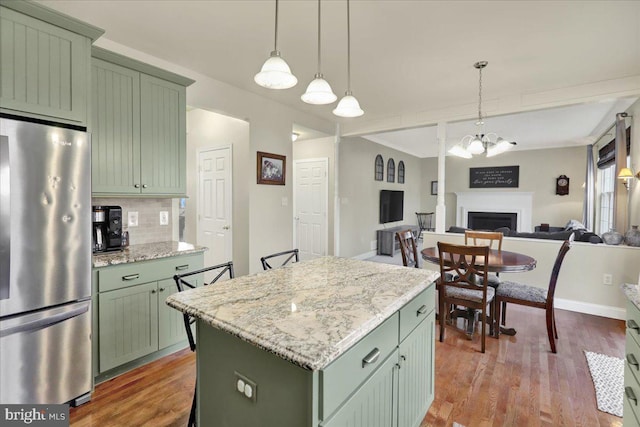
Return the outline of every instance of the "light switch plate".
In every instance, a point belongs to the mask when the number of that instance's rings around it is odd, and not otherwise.
[[[284,196],[281,199],[281,206],[288,206],[288,197]]]
[[[136,211],[129,211],[128,214],[128,227],[137,227],[138,225],[138,212]]]
[[[168,211],[160,211],[159,217],[160,219],[160,225],[168,225],[169,223],[169,218]]]

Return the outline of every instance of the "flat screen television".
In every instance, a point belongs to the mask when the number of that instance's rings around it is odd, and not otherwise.
[[[384,190],[380,190],[380,223],[386,223],[399,221],[403,221],[403,211],[404,191]]]

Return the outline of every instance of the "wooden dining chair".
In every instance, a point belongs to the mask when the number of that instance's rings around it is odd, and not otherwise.
[[[396,237],[399,243],[400,250],[402,257],[404,267],[411,267],[420,268],[419,264],[419,260],[417,247],[416,238],[410,229],[396,232]]]
[[[465,245],[479,246],[488,245],[491,249],[495,249],[499,251],[502,249],[503,233],[499,232],[478,231],[472,230],[465,230]],[[488,275],[488,285],[496,289],[500,285],[499,273],[497,273]],[[502,315],[506,317],[506,305],[503,305]]]
[[[193,289],[197,287],[197,281],[204,277],[204,274],[214,275],[213,279],[205,281],[202,285],[208,286],[222,279],[227,273],[229,279],[234,278],[233,261],[208,267],[194,271],[178,275],[173,276],[179,293],[189,289]],[[193,335],[192,326],[195,322],[195,318],[185,313],[183,317],[187,337],[191,351],[196,351],[196,343]],[[194,390],[193,398],[188,423],[188,427],[196,427],[196,391]]]
[[[463,306],[469,309],[480,310],[481,332],[481,352],[485,353],[486,324],[488,320],[490,327],[490,332],[493,333],[495,321],[495,289],[487,285],[487,262],[489,251],[489,246],[475,246],[457,245],[438,242],[439,260],[441,277],[438,281],[438,289],[440,332],[440,341],[443,341],[445,328],[450,311],[444,308],[452,305]],[[489,308],[489,318],[486,311],[487,304]]]
[[[299,262],[299,249],[293,249],[268,255],[260,258],[264,271],[275,268],[269,263],[269,259],[273,263],[273,258],[278,258],[281,263],[280,267],[295,262]]]
[[[501,303],[512,303],[546,310],[546,321],[547,331],[552,353],[556,353],[556,341],[558,337],[555,319],[554,306],[554,296],[560,269],[566,254],[570,250],[570,245],[569,241],[564,241],[559,251],[552,269],[550,280],[547,289],[543,289],[538,287],[511,281],[503,281],[497,289],[496,294],[496,304],[497,310],[496,317],[500,318]],[[499,336],[499,328],[497,328],[496,336]]]

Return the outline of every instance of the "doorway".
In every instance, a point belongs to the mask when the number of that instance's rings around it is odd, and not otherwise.
[[[319,158],[317,159],[303,159],[294,161],[294,222],[293,227],[294,247],[298,248],[301,260],[306,260],[326,255],[328,251],[328,219],[327,215],[328,197],[328,158]]]
[[[198,185],[197,244],[210,249],[204,252],[204,262],[205,266],[215,265],[232,260],[232,178],[232,146],[203,149],[198,152]]]

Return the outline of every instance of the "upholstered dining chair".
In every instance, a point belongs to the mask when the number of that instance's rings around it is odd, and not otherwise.
[[[450,244],[438,242],[439,261],[441,277],[438,281],[438,289],[440,332],[440,341],[443,341],[449,311],[444,308],[452,305],[463,306],[469,309],[480,310],[481,332],[481,352],[485,353],[486,324],[489,320],[491,333],[495,322],[495,289],[487,285],[487,264],[484,260],[488,259],[489,246],[471,246]],[[489,318],[486,313],[487,304],[489,308]]]
[[[559,251],[553,266],[547,290],[538,287],[511,281],[502,281],[496,292],[496,304],[497,310],[496,317],[500,318],[501,303],[512,303],[546,310],[546,321],[547,331],[552,353],[556,353],[556,341],[558,337],[555,319],[554,306],[554,296],[560,269],[566,254],[570,250],[570,245],[569,241],[564,241]],[[496,336],[499,336],[499,328],[497,328]]]
[[[281,261],[280,267],[289,264],[287,263],[299,262],[299,249],[293,249],[268,255],[260,258],[264,271],[275,268],[269,263],[270,259],[273,264],[273,259],[277,257],[279,262]]]
[[[200,278],[204,277],[205,273],[214,275],[213,279],[207,281],[202,284],[206,286],[210,285],[218,281],[228,274],[229,279],[234,278],[233,262],[229,262],[208,267],[179,275],[174,275],[173,278],[177,286],[178,292],[182,292],[186,290],[196,288],[197,282]],[[195,323],[195,318],[187,314],[183,314],[185,328],[191,352],[196,350],[196,343],[193,335],[192,324]],[[188,427],[196,427],[196,391],[194,390],[193,398],[188,423]],[[197,388],[197,383],[195,387]]]
[[[402,231],[396,232],[396,237],[399,243],[400,250],[402,257],[404,267],[411,267],[420,268],[419,264],[419,260],[416,239],[414,235],[411,230],[407,229]]]

